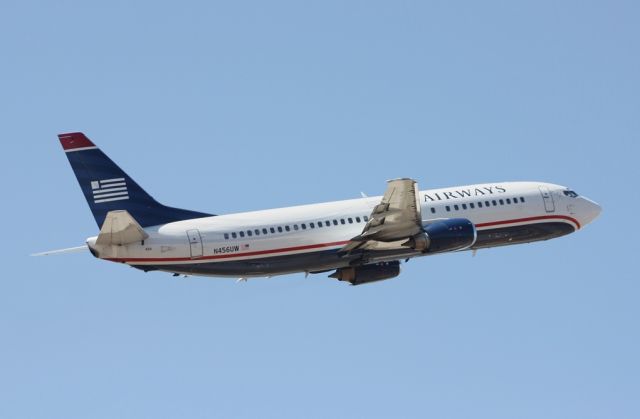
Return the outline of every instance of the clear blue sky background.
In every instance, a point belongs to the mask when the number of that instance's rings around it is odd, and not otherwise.
[[[640,418],[640,366],[638,246],[640,94],[640,8],[635,1],[427,2],[158,2],[4,1],[0,4],[0,96],[3,241],[0,287],[0,418],[404,417],[409,418]],[[221,214],[383,193],[386,178],[415,177],[423,188],[491,181],[541,179],[569,186],[603,205],[603,216],[581,232],[549,242],[429,258],[409,262],[399,278],[369,286],[350,287],[323,276],[294,275],[239,284],[230,279],[176,278],[160,273],[144,273],[83,254],[43,258],[28,257],[33,252],[77,245],[98,231],[56,138],[56,133],[83,130],[142,185],[163,203]]]

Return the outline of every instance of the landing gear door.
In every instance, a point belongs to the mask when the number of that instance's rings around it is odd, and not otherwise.
[[[198,229],[194,229],[192,230],[188,230],[187,233],[190,245],[190,253],[192,259],[202,257],[203,255],[203,247],[201,237]]]
[[[545,210],[548,214],[555,211],[555,206],[554,202],[553,197],[548,188],[548,187],[544,186],[540,186],[539,189],[541,193],[544,203]]]

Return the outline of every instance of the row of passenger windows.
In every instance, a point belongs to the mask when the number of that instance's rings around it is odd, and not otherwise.
[[[224,233],[225,240],[248,237],[272,234],[294,231],[312,229],[319,229],[334,226],[342,225],[365,222],[369,220],[369,216],[357,217],[352,217],[337,219],[313,222],[289,225],[269,227],[257,228],[250,230],[236,232]]]
[[[368,221],[368,216],[357,216],[353,217],[313,222],[272,227],[257,228],[250,230],[228,233],[224,233],[225,240],[248,237],[280,233],[294,231],[328,227],[348,224],[359,223]],[[525,197],[521,197],[511,199],[511,198],[473,202],[469,203],[464,203],[460,205],[455,204],[453,206],[447,205],[443,208],[449,213],[452,209],[455,211],[487,207],[509,204],[525,203]],[[431,207],[430,212],[436,214],[436,207]]]
[[[444,207],[447,212],[449,212],[453,209],[455,211],[479,208],[495,206],[502,205],[508,205],[520,203],[525,203],[525,197],[518,197],[512,199],[510,198],[494,200],[478,201],[479,202],[464,203],[460,205],[454,204],[453,206],[447,205]],[[436,207],[431,207],[430,209],[431,213],[436,213]]]

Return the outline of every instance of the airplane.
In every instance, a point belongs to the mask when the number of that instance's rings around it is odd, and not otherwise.
[[[598,204],[566,187],[544,182],[498,182],[419,191],[416,180],[405,178],[388,180],[383,196],[371,197],[223,215],[217,215],[165,206],[155,200],[81,132],[59,134],[59,139],[100,230],[98,235],[87,239],[84,246],[37,254],[44,255],[88,249],[96,258],[128,265],[146,272],[161,271],[177,275],[219,276],[245,279],[295,273],[313,274],[331,272],[329,277],[355,285],[394,278],[400,274],[400,263],[413,258],[449,252],[466,251],[547,240],[573,233],[593,221],[602,211]]]

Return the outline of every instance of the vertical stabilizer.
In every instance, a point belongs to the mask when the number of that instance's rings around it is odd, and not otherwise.
[[[101,228],[109,211],[125,210],[138,222],[141,227],[145,227],[177,221],[212,216],[210,214],[164,206],[154,199],[82,133],[74,133],[60,134],[59,139],[96,221]]]

